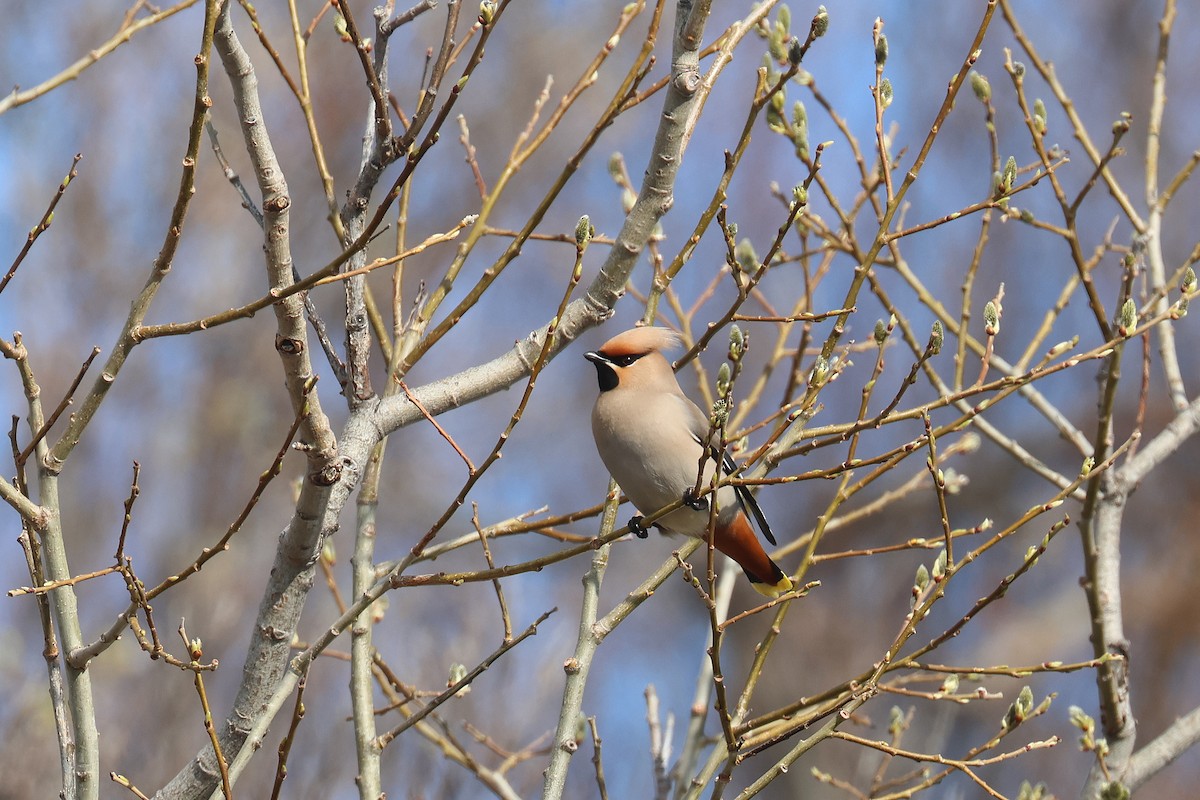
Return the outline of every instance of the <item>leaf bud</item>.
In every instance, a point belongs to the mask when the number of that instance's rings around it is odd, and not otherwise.
[[[595,233],[595,229],[590,222],[589,215],[582,215],[574,232],[577,249],[581,252],[587,248],[588,244]]]
[[[1132,298],[1127,298],[1121,308],[1118,319],[1118,331],[1122,336],[1127,337],[1136,329],[1138,321],[1138,317],[1136,305]]]
[[[745,335],[738,325],[734,324],[730,327],[729,340],[729,349],[728,353],[731,360],[738,361],[744,355],[747,345],[747,340]]]
[[[972,70],[969,74],[972,89],[977,99],[986,104],[990,101],[991,95],[991,89],[990,84],[987,78],[979,72]]]
[[[985,332],[988,336],[994,336],[998,334],[1000,329],[1000,324],[996,304],[992,301],[988,301],[985,306],[984,310]]]
[[[743,238],[735,247],[734,256],[737,263],[743,270],[748,271],[756,269],[759,265],[759,258],[751,241],[747,238]]]
[[[882,320],[877,320],[874,327],[874,339],[877,346],[882,347],[886,341],[889,335],[889,330]]]
[[[823,36],[827,33],[830,21],[826,7],[822,5],[818,7],[817,12],[812,21],[811,26],[811,35],[813,39],[819,38]]]
[[[1004,166],[1001,183],[1004,193],[1011,191],[1017,176],[1017,166],[1015,157],[1009,156]]]
[[[787,58],[788,62],[792,67],[796,67],[800,64],[803,54],[802,46],[798,38],[793,36],[790,40],[787,50]]]
[[[1047,114],[1045,104],[1041,98],[1035,100],[1033,111],[1033,121],[1036,132],[1041,135],[1045,135],[1047,128],[1046,120]]]
[[[716,390],[719,397],[724,398],[728,396],[731,386],[731,370],[728,362],[723,362],[719,368],[716,383]]]
[[[885,77],[881,81],[879,87],[879,101],[881,108],[886,109],[893,103],[894,97],[894,91],[890,79]]]
[[[1180,285],[1180,291],[1186,294],[1189,294],[1195,291],[1197,287],[1197,277],[1194,268],[1189,265],[1185,271],[1183,278]]]

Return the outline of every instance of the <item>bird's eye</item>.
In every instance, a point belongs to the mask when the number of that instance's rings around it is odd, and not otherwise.
[[[627,367],[642,357],[643,354],[628,354],[617,356],[611,359],[614,364],[620,367]]]

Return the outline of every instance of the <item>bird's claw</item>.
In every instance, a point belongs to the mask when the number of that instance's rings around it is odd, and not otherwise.
[[[683,499],[683,504],[692,509],[699,511],[704,511],[708,509],[709,503],[707,497],[697,497],[693,490],[689,488],[684,492]]]
[[[628,525],[629,531],[639,538],[644,539],[648,537],[648,530],[643,524],[644,517],[640,515],[635,515],[629,519]]]

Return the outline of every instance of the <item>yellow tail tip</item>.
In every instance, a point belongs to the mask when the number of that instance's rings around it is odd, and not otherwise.
[[[752,581],[751,585],[757,592],[766,597],[773,599],[793,589],[795,584],[785,575],[773,584]]]

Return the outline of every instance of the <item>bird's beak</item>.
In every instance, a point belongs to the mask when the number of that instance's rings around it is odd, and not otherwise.
[[[594,363],[598,364],[602,363],[606,364],[610,363],[606,357],[600,353],[595,351],[584,353],[584,358]]]

